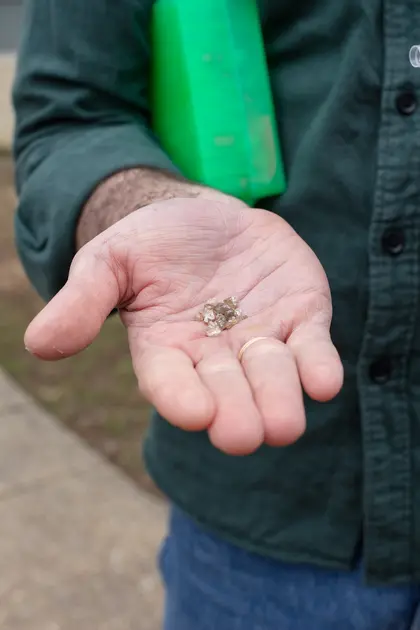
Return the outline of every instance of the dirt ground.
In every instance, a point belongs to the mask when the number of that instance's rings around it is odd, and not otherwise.
[[[15,205],[12,164],[8,156],[0,156],[0,363],[29,393],[92,446],[121,468],[140,485],[150,491],[157,492],[144,470],[140,455],[140,447],[150,414],[149,406],[140,399],[132,371],[124,330],[117,317],[109,320],[95,343],[79,356],[55,363],[44,363],[30,356],[24,349],[23,336],[26,326],[44,304],[30,287],[15,252],[13,236],[13,212]]]

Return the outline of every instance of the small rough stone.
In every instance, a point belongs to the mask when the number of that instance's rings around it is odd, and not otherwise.
[[[207,326],[206,336],[217,336],[223,331],[231,328],[242,320],[246,318],[241,309],[237,308],[238,304],[237,298],[232,296],[220,302],[216,302],[215,300],[210,300],[204,305],[203,309],[198,315],[198,320],[204,322]]]

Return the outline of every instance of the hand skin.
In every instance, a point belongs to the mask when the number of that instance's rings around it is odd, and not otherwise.
[[[79,353],[95,339],[111,310],[116,307],[127,330],[133,365],[142,395],[171,423],[188,431],[207,430],[212,443],[227,454],[240,455],[253,452],[264,442],[273,446],[287,445],[298,439],[306,429],[302,389],[315,400],[328,401],[340,391],[343,379],[342,363],[330,339],[331,299],[327,278],[315,254],[283,219],[268,211],[250,208],[238,200],[206,188],[176,179],[162,172],[139,169],[116,174],[95,191],[82,213],[77,230],[78,251],[72,263],[67,283],[31,323],[25,333],[25,345],[30,352],[44,360],[56,360]],[[206,337],[204,324],[194,319],[209,298],[220,300],[232,295],[237,296],[248,318],[216,337]],[[254,336],[270,337],[250,346],[239,363],[237,354],[244,343]]]

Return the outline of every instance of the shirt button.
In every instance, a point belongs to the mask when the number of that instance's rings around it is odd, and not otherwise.
[[[416,109],[417,105],[417,100],[415,92],[410,90],[399,93],[396,99],[396,108],[400,114],[408,116],[414,113]]]
[[[377,359],[370,365],[369,374],[371,380],[378,384],[382,384],[386,383],[389,379],[391,375],[391,361],[389,357],[384,356]]]
[[[389,228],[383,233],[382,240],[382,244],[384,251],[393,256],[397,256],[403,252],[405,244],[405,235],[404,231],[400,228]]]

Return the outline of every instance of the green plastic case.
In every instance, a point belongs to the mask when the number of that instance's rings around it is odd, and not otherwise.
[[[259,17],[256,0],[156,0],[152,15],[152,65],[151,90],[153,129],[163,147],[176,165],[187,178],[215,188],[252,204],[264,197],[281,194],[285,189],[285,179]]]

